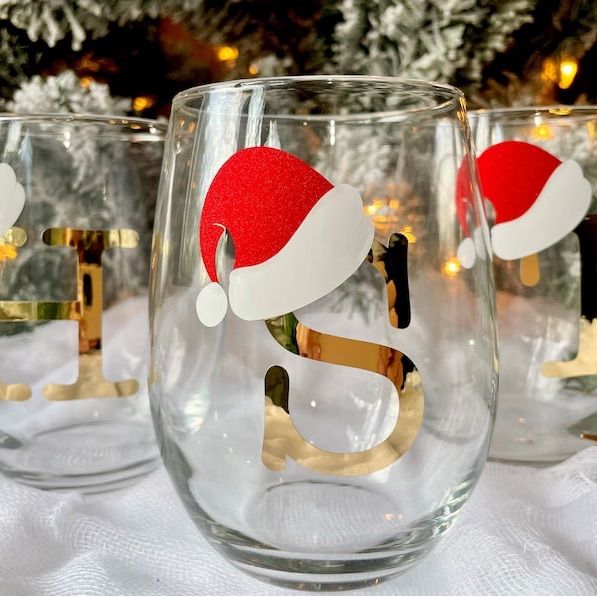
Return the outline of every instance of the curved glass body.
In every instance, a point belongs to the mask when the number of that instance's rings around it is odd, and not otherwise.
[[[595,204],[595,190],[597,186],[597,146],[595,139],[597,108],[556,106],[540,108],[485,110],[471,113],[470,118],[478,156],[482,156],[491,147],[510,141],[522,142],[542,149],[567,165],[555,169],[544,188],[554,183],[571,161],[577,162],[581,175],[564,177],[553,204],[546,207],[546,221],[527,222],[525,238],[546,236],[538,251],[521,258],[504,259],[494,255],[501,368],[499,397],[495,431],[490,451],[491,457],[514,461],[547,462],[559,461],[594,443],[597,438],[597,350],[594,320],[597,315],[597,210]],[[541,168],[531,158],[516,161],[526,178]],[[540,195],[532,208],[540,214],[546,193],[533,189],[534,196]],[[525,198],[514,190],[508,199],[511,204]],[[513,247],[521,236],[515,234],[509,242]],[[497,213],[487,196],[489,212]],[[576,214],[576,203],[582,200],[582,204]],[[490,225],[494,224],[495,217],[490,215]],[[548,230],[553,226],[559,229],[553,233]]]
[[[56,114],[52,115],[0,115],[0,471],[16,479],[42,488],[99,491],[123,484],[157,465],[159,457],[149,413],[145,379],[148,347],[147,303],[151,230],[166,127],[151,121],[112,117]]]
[[[165,464],[193,520],[211,543],[237,566],[265,580],[302,588],[340,588],[374,582],[403,570],[424,555],[450,525],[475,484],[484,461],[492,426],[496,373],[491,269],[483,236],[477,235],[479,257],[470,269],[461,269],[454,255],[466,234],[457,216],[456,188],[466,189],[466,230],[484,227],[461,92],[451,87],[385,78],[349,77],[300,77],[233,82],[185,91],[174,100],[157,210],[152,267],[150,402]]]

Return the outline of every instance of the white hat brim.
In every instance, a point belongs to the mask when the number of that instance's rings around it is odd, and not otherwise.
[[[592,192],[589,182],[583,175],[580,165],[572,160],[567,160],[559,165],[550,176],[536,200],[524,214],[514,220],[495,225],[491,230],[492,246],[494,254],[504,260],[519,259],[539,252],[555,244],[574,229],[582,220],[586,214],[591,202]]]
[[[328,294],[352,275],[362,263],[371,248],[374,235],[374,228],[371,220],[364,212],[360,194],[353,186],[343,184],[335,187],[322,196],[284,247],[275,255],[261,264],[236,269],[231,272],[229,280],[229,298],[231,309],[240,318],[251,321],[267,319],[285,314],[305,306]]]

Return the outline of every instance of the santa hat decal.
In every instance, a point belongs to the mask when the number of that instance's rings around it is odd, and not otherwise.
[[[239,151],[226,161],[214,177],[206,196],[200,220],[199,239],[202,260],[211,281],[198,295],[196,307],[199,318],[205,326],[219,325],[227,310],[227,298],[216,270],[216,249],[224,230],[231,235],[235,250],[234,268],[229,277],[229,302],[234,313],[244,320],[261,320],[281,315],[311,303],[332,291],[357,270],[369,252],[374,232],[371,220],[364,214],[362,201],[357,190],[349,185],[334,186],[306,163],[286,152],[270,147],[254,147]]]
[[[0,237],[6,233],[16,222],[20,215],[23,209],[25,200],[25,192],[23,186],[17,182],[16,175],[12,167],[8,164],[4,163],[0,163]]]
[[[491,231],[491,243],[494,253],[499,257],[506,260],[520,259],[537,253],[556,243],[569,233],[581,222],[589,207],[592,193],[589,182],[585,179],[578,163],[572,160],[562,162],[551,154],[532,144],[516,141],[506,141],[490,147],[478,159],[479,175],[483,196],[492,203],[495,210],[495,224]],[[466,198],[457,190],[458,211],[463,231],[467,231],[465,218]]]

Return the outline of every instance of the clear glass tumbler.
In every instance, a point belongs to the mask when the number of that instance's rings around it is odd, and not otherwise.
[[[485,235],[473,233],[486,227],[477,182],[462,94],[450,86],[380,77],[290,77],[224,83],[188,90],[174,98],[156,217],[152,263],[150,399],[164,462],[193,520],[214,547],[242,569],[264,580],[305,589],[345,588],[377,582],[407,568],[423,556],[451,525],[475,484],[486,457],[492,425],[497,370],[491,270]],[[480,256],[469,269],[460,268],[455,251],[468,238],[468,252]],[[469,218],[464,229],[457,218],[457,190]]]
[[[123,484],[157,466],[159,455],[148,406],[146,376],[148,344],[147,312],[151,235],[166,126],[152,121],[112,117],[68,115],[0,115],[0,471],[20,481],[43,488],[103,491]]]
[[[597,107],[555,107],[485,110],[471,113],[471,123],[478,156],[480,177],[489,215],[495,270],[500,358],[500,386],[496,424],[489,455],[496,459],[547,463],[561,460],[594,443],[597,437],[597,213],[595,201],[597,185]]]

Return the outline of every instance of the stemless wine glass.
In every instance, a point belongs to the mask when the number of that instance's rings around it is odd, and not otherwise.
[[[166,126],[152,121],[114,117],[58,115],[0,115],[0,472],[40,488],[102,491],[121,485],[154,468],[160,461],[147,398],[146,371],[148,345],[147,313],[151,233]]]
[[[494,254],[501,367],[499,396],[495,431],[490,451],[491,457],[515,461],[546,462],[559,461],[594,443],[597,438],[597,231],[595,192],[597,185],[597,107],[555,107],[482,110],[470,115],[478,155],[481,184],[494,225],[491,232]]]
[[[491,268],[483,231],[484,223],[462,94],[450,86],[389,78],[348,76],[275,78],[217,84],[184,91],[174,99],[158,201],[152,259],[150,401],[165,464],[194,522],[216,548],[243,570],[268,581],[306,589],[343,588],[375,582],[402,571],[423,556],[451,524],[473,488],[485,459],[491,430],[496,384],[496,363]],[[455,250],[465,239],[475,261],[470,269],[460,269]],[[463,227],[457,216],[456,187],[468,217]]]

